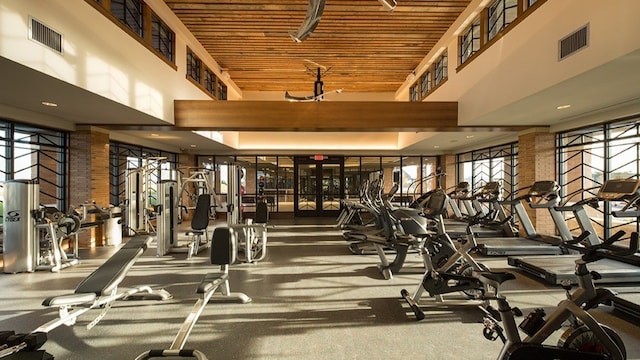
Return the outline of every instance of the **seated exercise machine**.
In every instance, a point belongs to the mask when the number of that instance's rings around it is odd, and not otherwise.
[[[10,180],[3,183],[5,197],[3,205],[3,272],[9,273],[32,272],[38,270],[49,270],[55,272],[78,263],[77,251],[78,247],[76,235],[80,227],[80,219],[72,214],[67,214],[49,206],[40,206],[39,201],[39,185],[36,181],[26,180]],[[76,239],[72,245],[73,253],[67,254],[61,243],[68,238]]]
[[[414,208],[397,208],[391,205],[390,200],[398,188],[396,183],[388,196],[382,194],[383,180],[380,178],[372,180],[370,186],[372,188],[371,195],[372,204],[371,211],[375,213],[381,228],[368,231],[362,231],[349,236],[359,241],[348,244],[350,251],[355,254],[366,254],[372,246],[380,259],[380,263],[376,266],[386,280],[391,279],[394,273],[398,273],[404,265],[409,250],[418,250],[422,246],[423,238],[428,235],[427,224],[427,218],[422,215],[422,211]],[[387,257],[386,251],[397,253],[395,259],[390,262]]]
[[[87,325],[87,329],[91,329],[101,321],[116,300],[134,299],[138,296],[146,300],[167,300],[172,298],[171,294],[164,290],[153,290],[147,285],[129,289],[119,289],[118,287],[138,258],[144,253],[152,239],[148,236],[137,236],[132,238],[100,266],[79,283],[73,293],[46,298],[42,304],[47,307],[58,307],[59,317],[40,326],[31,333],[20,335],[26,339],[30,337],[36,340],[24,340],[40,344],[38,347],[21,343],[13,345],[0,352],[0,358],[19,352],[35,351],[44,343],[42,339],[46,340],[46,334],[61,325],[72,326],[76,323],[78,317],[83,314],[94,309],[102,309],[97,317]]]
[[[488,302],[484,297],[487,293],[498,290],[487,286],[476,277],[475,273],[489,270],[486,266],[476,261],[470,254],[477,246],[475,238],[471,229],[475,223],[471,218],[467,231],[467,239],[461,246],[456,247],[450,237],[445,233],[439,232],[426,238],[421,250],[426,263],[426,270],[418,286],[412,295],[405,289],[401,289],[401,295],[408,304],[418,320],[422,320],[425,316],[422,310],[420,301],[423,293],[427,291],[433,300],[432,305],[471,305],[483,307],[488,306]],[[424,211],[430,210],[430,215],[441,227],[442,217],[446,201],[443,194],[434,193]],[[446,298],[445,295],[461,292],[463,296],[456,299]]]
[[[191,258],[210,246],[210,241],[208,229],[210,219],[211,209],[215,206],[215,202],[212,206],[212,198],[215,199],[214,195],[207,193],[198,195],[190,224],[191,229],[185,233],[186,241],[179,241],[178,234],[179,213],[178,202],[177,182],[173,180],[162,180],[159,185],[159,194],[158,205],[156,205],[157,221],[156,220],[157,230],[156,238],[157,242],[157,256],[163,256],[169,253],[186,252],[187,258]]]
[[[607,301],[613,295],[609,290],[596,288],[593,279],[598,277],[597,272],[590,271],[587,265],[609,256],[625,256],[638,252],[638,234],[634,232],[628,249],[612,249],[613,243],[620,240],[620,236],[611,237],[598,245],[579,248],[583,255],[575,261],[575,275],[578,280],[578,288],[571,293],[571,285],[564,285],[567,297],[545,318],[544,309],[535,309],[518,327],[515,322],[514,313],[506,298],[498,293],[490,299],[497,301],[500,321],[488,311],[483,321],[484,325],[483,335],[490,340],[502,339],[504,345],[497,359],[507,360],[562,359],[573,360],[612,359],[619,360],[626,359],[626,349],[619,335],[612,329],[598,322],[588,311]],[[496,276],[490,273],[479,273],[479,279],[484,283],[497,288],[504,282],[516,278],[512,276]],[[566,328],[555,346],[542,344],[561,328]],[[519,328],[527,335],[523,340],[520,335]],[[569,242],[569,244],[577,244],[581,238]]]
[[[267,204],[263,197],[256,199],[256,213],[254,219],[244,219],[244,215],[242,209],[242,198],[243,192],[241,182],[243,175],[242,168],[236,164],[228,164],[227,201],[227,228],[233,241],[237,244],[238,256],[238,260],[243,262],[252,263],[260,261],[265,258],[267,247],[267,225],[269,217],[269,212]],[[258,187],[258,192],[265,192],[259,188],[261,183],[263,188],[265,183],[261,182]]]
[[[192,350],[183,349],[192,330],[203,311],[206,306],[213,297],[216,291],[221,287],[222,297],[219,299],[233,299],[245,304],[251,302],[251,298],[243,293],[231,293],[229,285],[229,265],[233,264],[236,260],[237,249],[235,248],[236,244],[227,228],[222,227],[214,229],[211,248],[211,264],[220,266],[220,271],[206,274],[199,285],[196,291],[201,296],[194,305],[190,313],[186,318],[173,341],[169,349],[151,350],[145,352],[136,357],[137,360],[165,357],[194,358],[202,360],[207,359],[205,354],[197,350],[191,349]]]

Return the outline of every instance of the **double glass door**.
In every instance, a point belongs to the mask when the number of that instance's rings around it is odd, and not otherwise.
[[[315,160],[314,156],[309,157],[296,157],[294,160],[294,176],[295,182],[294,187],[295,191],[294,198],[294,210],[295,216],[337,216],[340,210],[340,200],[344,191],[344,159],[341,157],[325,157],[321,160]]]

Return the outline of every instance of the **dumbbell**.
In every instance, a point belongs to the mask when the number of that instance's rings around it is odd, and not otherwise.
[[[9,334],[4,342],[6,344],[6,348],[0,351],[0,358],[20,351],[34,351],[40,348],[47,340],[47,334],[43,332],[35,332],[37,333],[21,334]],[[2,336],[7,334],[5,333],[13,333],[12,331],[10,332],[3,332]]]

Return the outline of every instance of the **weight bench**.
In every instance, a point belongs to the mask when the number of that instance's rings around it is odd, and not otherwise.
[[[163,289],[154,291],[150,287],[145,285],[123,291],[118,291],[118,287],[136,261],[144,252],[152,240],[151,236],[136,236],[131,239],[99,267],[81,281],[72,294],[49,297],[44,300],[42,305],[48,307],[58,307],[59,317],[37,328],[34,332],[42,332],[46,333],[62,325],[73,326],[79,316],[95,308],[102,308],[100,314],[87,325],[87,329],[91,329],[104,317],[114,301],[130,299],[137,293],[146,292],[140,298],[156,300],[166,300],[171,299],[172,295]]]
[[[217,289],[221,288],[222,296],[217,299],[228,299],[237,300],[243,304],[251,302],[252,299],[243,293],[231,293],[229,283],[229,265],[235,263],[237,250],[235,241],[231,234],[230,228],[220,227],[214,230],[211,243],[211,264],[221,266],[219,271],[206,274],[197,288],[196,292],[201,295],[194,305],[190,313],[186,318],[173,341],[169,349],[157,350],[148,350],[136,357],[136,360],[142,360],[161,357],[193,358],[201,360],[206,360],[206,355],[197,350],[193,350],[183,349],[189,335],[205,307],[212,298]]]

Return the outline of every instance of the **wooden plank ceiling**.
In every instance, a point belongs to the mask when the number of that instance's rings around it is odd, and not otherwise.
[[[305,16],[308,4],[307,0],[165,0],[168,5],[232,79],[244,91],[288,91],[303,95],[312,94],[315,77],[307,71],[307,67],[316,70],[319,64],[329,69],[323,78],[325,92],[343,88],[345,92],[395,92],[418,65],[471,0],[451,0],[447,1],[425,0],[415,1],[397,0],[398,5],[392,13],[387,12],[377,0],[327,0],[322,18],[314,32],[303,43],[294,43],[288,33],[297,30]]]

